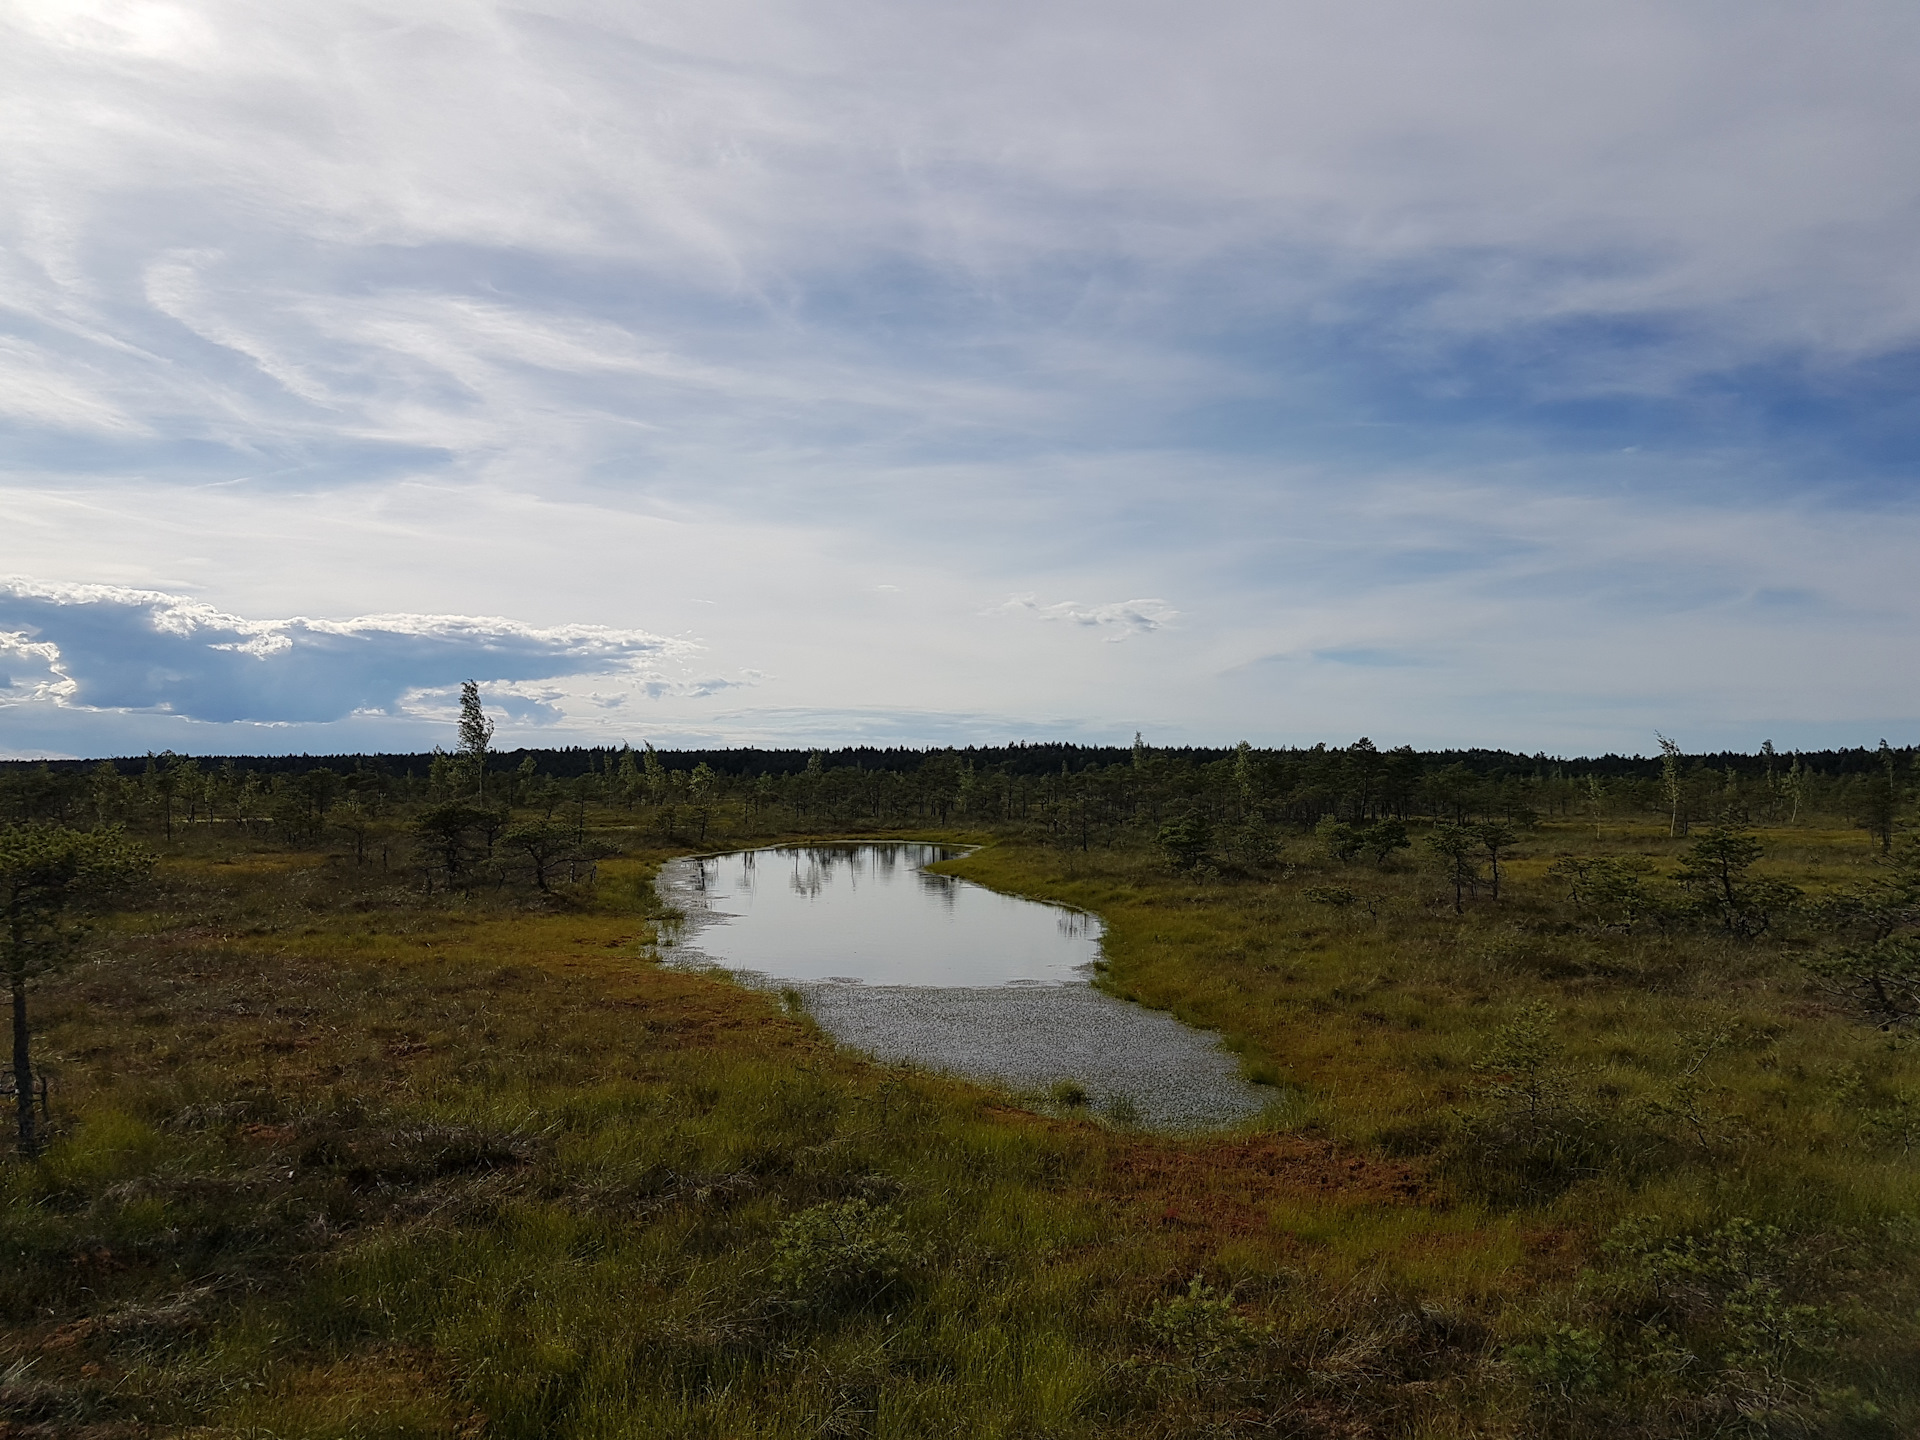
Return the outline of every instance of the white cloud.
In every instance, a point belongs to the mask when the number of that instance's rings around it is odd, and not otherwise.
[[[1594,375],[1588,386],[1670,384],[1769,346],[1851,357],[1909,343],[1920,333],[1920,261],[1908,243],[1920,186],[1905,158],[1920,135],[1920,105],[1900,57],[1920,34],[1908,6],[1851,2],[1812,16],[1640,4],[1547,12],[1515,0],[1375,6],[1052,6],[668,4],[623,13],[584,3],[428,5],[397,24],[389,11],[345,0],[286,9],[214,0],[191,7],[85,4],[16,12],[4,78],[12,305],[75,346],[14,400],[47,425],[304,431],[321,418],[423,443],[498,445],[551,407],[554,375],[778,405],[833,402],[1020,416],[1029,387],[900,358],[834,326],[833,307],[888,288],[931,286],[1001,313],[991,347],[1017,346],[1029,371],[1149,371],[1177,363],[1136,326],[1216,278],[1240,313],[1356,313],[1385,285],[1408,290],[1383,341],[1409,353],[1442,339],[1559,319],[1682,316],[1694,339],[1665,346],[1646,375]],[[182,345],[177,327],[245,359],[285,394],[266,396]],[[1033,304],[1105,323],[1083,338],[1019,319]],[[532,261],[503,285],[497,260]],[[599,409],[574,386],[564,410]]]
[[[1179,618],[1179,613],[1157,597],[1085,605],[1070,600],[1042,606],[1032,594],[1012,596],[995,610],[1000,613],[1021,614],[1048,621],[1062,621],[1108,632],[1101,637],[1108,642],[1123,641],[1133,636],[1153,633],[1166,627]]]
[[[1456,740],[1491,722],[1592,729],[1591,694],[1684,696],[1705,713],[1911,713],[1920,703],[1897,665],[1913,437],[1896,422],[1791,419],[1911,386],[1855,367],[1920,345],[1920,88],[1911,83],[1920,12],[1889,0],[1792,7],[1347,4],[961,3],[424,0],[420,5],[44,0],[0,16],[0,419],[12,470],[0,483],[9,568],[126,586],[126,594],[12,594],[0,625],[59,655],[10,657],[7,724],[123,703],[159,725],[194,715],[433,717],[445,685],[487,666],[528,725],[704,724],[761,667],[758,717],[897,715],[946,735],[947,716],[1084,717],[1086,726],[1381,728],[1371,713],[1450,717]],[[981,625],[980,598],[1034,587],[1001,609],[1058,625]],[[1180,644],[1069,645],[1063,629],[1120,641],[1178,625]],[[1856,477],[1870,522],[1817,496]],[[512,613],[525,622],[432,619],[437,610]]]
[[[253,621],[180,596],[119,586],[0,582],[0,624],[19,628],[0,633],[0,649],[40,659],[59,680],[40,684],[34,696],[73,708],[162,712],[204,721],[325,722],[355,714],[419,713],[419,697],[475,676],[499,683],[502,697],[529,700],[538,714],[559,718],[549,701],[560,692],[525,692],[524,682],[562,676],[637,670],[648,684],[656,661],[685,657],[696,648],[686,641],[595,625],[534,626],[496,617],[389,614],[333,620],[302,617]]]

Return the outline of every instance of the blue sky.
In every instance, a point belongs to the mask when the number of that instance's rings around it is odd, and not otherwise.
[[[0,610],[0,754],[421,748],[445,740],[458,680],[480,678],[506,743],[1115,740],[1489,744],[1558,752],[1650,749],[1655,727],[1696,748],[1920,741],[1914,464],[1920,455],[1920,12],[1905,4],[1272,4],[486,3],[252,5],[40,0],[0,24]]]

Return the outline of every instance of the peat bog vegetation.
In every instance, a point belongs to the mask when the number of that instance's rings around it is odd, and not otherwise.
[[[1909,1033],[1920,989],[1920,845],[1907,836],[1911,753],[1582,762],[1379,753],[1364,745],[1306,752],[1017,751],[849,756],[562,754],[498,758],[483,783],[470,758],[8,767],[0,777],[7,836],[114,827],[156,861],[134,888],[79,887],[25,994],[47,1095],[28,1094],[45,1147],[0,1165],[0,1434],[124,1436],[1902,1436],[1920,1433],[1920,1072]],[[846,1054],[781,997],[658,964],[657,866],[695,849],[884,836],[977,843],[953,872],[1102,917],[1107,989],[1220,1031],[1273,1103],[1235,1132],[1155,1135],[1090,1112],[1071,1091],[1018,1097]]]

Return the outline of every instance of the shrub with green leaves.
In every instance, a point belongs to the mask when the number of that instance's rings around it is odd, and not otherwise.
[[[1920,1018],[1920,936],[1891,936],[1862,945],[1850,946],[1808,958],[1804,964],[1828,992],[1885,1030],[1908,1025]]]
[[[1607,1336],[1599,1330],[1561,1323],[1534,1339],[1511,1347],[1505,1359],[1535,1387],[1536,1396],[1572,1406],[1603,1391],[1615,1377]]]
[[[858,1197],[814,1206],[787,1219],[775,1240],[772,1273],[776,1283],[794,1302],[814,1310],[869,1303],[906,1284],[921,1258],[895,1211]]]
[[[1660,1217],[1643,1217],[1621,1225],[1604,1246],[1605,1267],[1582,1286],[1590,1309],[1507,1349],[1505,1360],[1532,1388],[1535,1405],[1579,1434],[1594,1433],[1610,1420],[1630,1424],[1635,1434],[1768,1435],[1874,1434],[1875,1406],[1856,1391],[1828,1383],[1836,1344],[1843,1330],[1833,1309],[1820,1301],[1834,1257],[1770,1225],[1735,1216],[1704,1230],[1676,1230]]]
[[[1263,1332],[1236,1309],[1230,1294],[1222,1295],[1199,1275],[1194,1275],[1184,1293],[1169,1300],[1155,1301],[1143,1324],[1155,1343],[1172,1351],[1198,1367],[1210,1369],[1258,1342]]]
[[[1357,833],[1358,849],[1382,866],[1395,851],[1411,848],[1412,843],[1405,824],[1398,819],[1388,818],[1377,821]]]
[[[1642,1322],[1624,1337],[1628,1360],[1644,1370],[1651,1366],[1714,1406],[1754,1418],[1802,1414],[1822,1402],[1821,1365],[1831,1352],[1840,1324],[1831,1309],[1798,1297],[1811,1287],[1822,1258],[1775,1226],[1736,1216],[1704,1232],[1674,1235],[1659,1218],[1647,1217],[1621,1225],[1606,1247],[1616,1299]]]
[[[1221,839],[1221,849],[1226,859],[1235,865],[1243,867],[1257,867],[1271,865],[1278,855],[1278,847],[1269,828],[1257,819],[1251,818],[1223,832]]]

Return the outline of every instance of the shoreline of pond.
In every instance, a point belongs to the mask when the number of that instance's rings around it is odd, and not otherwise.
[[[1218,1033],[1187,1026],[1172,1015],[1111,994],[1093,982],[1100,953],[1076,967],[1073,977],[966,985],[870,982],[860,976],[800,976],[732,960],[709,937],[735,917],[713,905],[707,868],[736,857],[834,852],[852,855],[910,847],[946,852],[905,869],[1039,913],[1070,915],[1105,930],[1095,912],[1006,892],[926,867],[971,854],[981,846],[938,840],[858,840],[762,846],[682,856],[660,866],[655,891],[679,916],[658,947],[662,962],[679,968],[724,971],[744,985],[793,998],[834,1041],[883,1063],[905,1063],[1005,1088],[1022,1102],[1094,1114],[1112,1122],[1172,1131],[1226,1128],[1256,1118],[1279,1097],[1241,1076],[1238,1059],[1222,1047]]]

